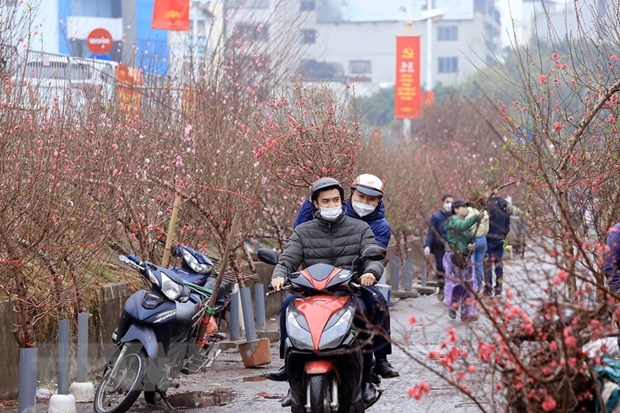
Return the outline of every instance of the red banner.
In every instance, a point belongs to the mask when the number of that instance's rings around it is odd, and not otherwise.
[[[127,113],[139,113],[142,101],[142,91],[140,90],[142,85],[142,71],[139,69],[130,67],[125,65],[119,64],[116,71],[117,97],[120,109]]]
[[[422,91],[420,95],[422,111],[433,107],[434,103],[434,92],[432,91]]]
[[[398,36],[396,40],[396,71],[395,94],[395,117],[398,119],[410,119],[419,117],[420,109],[420,36]]]
[[[158,29],[176,31],[189,31],[189,16],[190,4],[189,0],[155,0],[154,5],[152,23],[152,29]]]

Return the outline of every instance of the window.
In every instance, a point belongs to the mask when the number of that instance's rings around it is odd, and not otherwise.
[[[317,31],[313,29],[308,29],[306,30],[301,30],[300,33],[300,40],[301,44],[314,44],[316,43]]]
[[[352,74],[372,74],[372,65],[370,60],[350,60],[349,63],[349,72]]]
[[[121,8],[121,0],[84,0],[76,3],[76,11],[75,15],[81,16],[96,17],[117,18],[122,17]]]
[[[319,82],[324,81],[345,83],[346,79],[345,78],[344,69],[340,63],[332,62],[320,62],[308,59],[303,59],[298,69],[304,80],[308,82]]]
[[[372,80],[371,73],[372,75],[372,62],[369,60],[350,60],[349,63],[349,82],[371,82]]]
[[[269,36],[268,35],[268,26],[263,24],[241,23],[235,26],[233,34],[233,37],[243,40],[254,41],[267,41]]]
[[[438,27],[438,31],[437,35],[438,37],[438,41],[458,41],[458,27],[456,26],[449,26],[447,27]]]
[[[198,19],[197,21],[196,19],[196,28],[195,30],[196,34],[201,35],[205,35],[207,32],[207,28],[206,30],[207,24],[206,26],[206,21],[202,19]]]
[[[438,73],[454,73],[458,72],[458,57],[438,57]]]
[[[314,0],[301,0],[300,7],[300,11],[314,11],[316,6]]]

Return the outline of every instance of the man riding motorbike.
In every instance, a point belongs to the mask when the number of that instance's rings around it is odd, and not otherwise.
[[[337,179],[324,176],[313,183],[311,191],[311,199],[317,211],[313,220],[303,223],[295,228],[273,272],[271,285],[277,291],[283,287],[289,274],[296,271],[301,266],[306,267],[319,263],[325,263],[343,268],[350,268],[354,259],[360,256],[364,249],[376,244],[374,235],[367,223],[347,216],[343,207],[344,191]],[[365,404],[370,405],[380,396],[371,380],[372,349],[366,342],[363,357],[362,397]],[[364,265],[364,272],[359,279],[361,286],[368,287],[374,285],[381,277],[384,267],[382,261],[366,261]],[[356,326],[360,331],[359,338],[361,342],[367,341],[368,331],[372,326],[368,325],[364,304],[359,300]],[[290,391],[282,402],[283,407],[291,404]]]
[[[368,224],[373,232],[377,245],[387,249],[391,236],[392,230],[385,217],[385,207],[383,202],[384,184],[377,176],[370,174],[361,174],[355,178],[351,186],[351,197],[345,202],[346,214],[350,217],[362,220]],[[361,291],[361,298],[369,312],[368,316],[375,328],[375,334],[373,338],[373,349],[375,360],[374,373],[384,378],[393,378],[399,376],[399,372],[392,366],[387,357],[392,353],[390,334],[390,317],[388,305],[382,294],[376,287],[372,286]],[[294,228],[303,223],[312,220],[317,209],[311,200],[306,200],[302,204],[294,223]],[[280,370],[265,375],[268,379],[276,381],[287,381],[284,365]],[[280,357],[284,359],[284,346],[285,336],[284,325],[281,326]],[[289,298],[282,303],[281,311],[284,312],[290,301]]]

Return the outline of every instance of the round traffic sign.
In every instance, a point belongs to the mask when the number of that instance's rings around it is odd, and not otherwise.
[[[86,40],[87,47],[95,54],[106,54],[111,50],[113,45],[113,41],[112,36],[109,31],[103,28],[96,28],[89,33]]]

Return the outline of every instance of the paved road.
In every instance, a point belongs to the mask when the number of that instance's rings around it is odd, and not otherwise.
[[[427,361],[428,352],[439,349],[439,344],[448,338],[447,329],[454,328],[460,337],[468,337],[472,343],[488,323],[483,317],[478,321],[465,325],[459,321],[448,319],[444,305],[437,300],[435,295],[398,300],[392,304],[392,338],[398,345],[390,359],[393,365],[400,370],[401,377],[394,379],[384,379],[382,383],[383,397],[368,411],[377,413],[398,412],[480,412],[480,408],[433,373],[412,359],[416,358]],[[277,343],[272,343],[272,364],[263,368],[245,369],[240,356],[236,350],[226,350],[207,373],[180,377],[180,387],[175,393],[202,392],[216,392],[222,396],[219,401],[222,405],[210,407],[184,408],[185,412],[197,413],[222,412],[261,412],[288,411],[280,407],[279,399],[286,394],[288,384],[266,381],[262,375],[279,367],[281,363],[277,355]],[[421,381],[427,382],[432,390],[419,401],[408,396],[408,389]],[[135,412],[165,412],[164,406],[146,406],[141,397],[130,411]],[[521,267],[525,261],[517,260],[507,265],[507,275],[528,273]],[[488,381],[469,383],[481,394],[491,394],[482,386]],[[78,413],[92,413],[92,407],[87,404],[78,406]],[[40,402],[36,412],[47,412],[47,403]],[[486,411],[494,411],[488,401],[482,405]],[[408,320],[412,315],[417,319],[415,325],[411,326]],[[268,324],[276,326],[276,319],[271,319]],[[204,403],[205,399],[197,397],[197,402]]]

